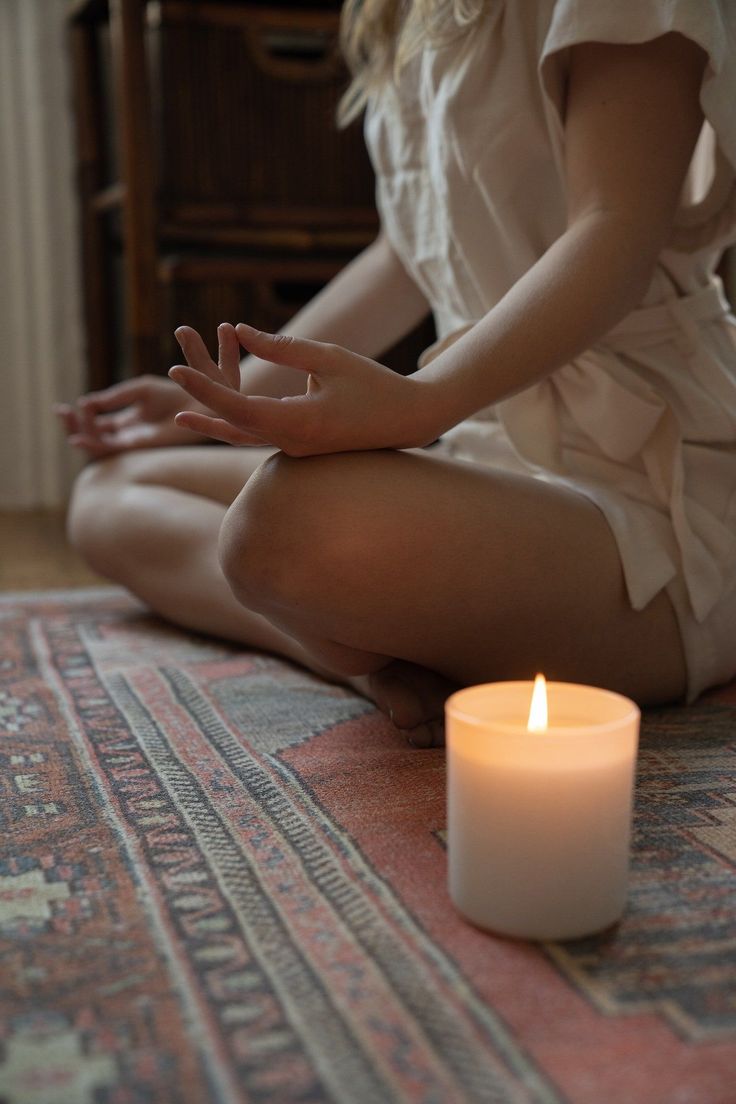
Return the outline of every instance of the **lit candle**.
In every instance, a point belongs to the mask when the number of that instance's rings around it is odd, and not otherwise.
[[[506,682],[469,687],[450,696],[446,705],[448,780],[448,856],[450,896],[458,910],[474,924],[500,934],[535,940],[561,940],[581,937],[607,928],[621,917],[626,904],[633,793],[640,715],[637,705],[618,694],[584,685],[549,683],[548,721],[544,680],[538,675],[534,706],[530,710],[531,682]]]

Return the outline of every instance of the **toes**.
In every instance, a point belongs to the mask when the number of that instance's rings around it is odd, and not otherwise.
[[[455,687],[442,677],[433,672],[404,661],[394,660],[384,668],[369,675],[351,678],[350,682],[359,692],[373,701],[379,709],[389,717],[394,725],[404,733],[408,743],[414,748],[441,748],[445,745],[444,720],[444,703]]]
[[[437,719],[420,725],[406,732],[407,743],[412,747],[419,749],[440,748],[445,747],[445,728],[443,720]]]
[[[412,729],[428,719],[423,703],[416,691],[395,675],[379,673],[371,677],[376,701],[380,708],[388,714],[394,724],[401,729]]]

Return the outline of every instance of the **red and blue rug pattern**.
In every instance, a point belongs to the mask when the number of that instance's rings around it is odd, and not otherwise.
[[[444,752],[413,750],[370,703],[280,660],[177,631],[154,618],[120,589],[3,596],[0,601],[0,1096],[2,1104],[628,1104],[736,1104],[736,693],[726,691],[688,708],[653,711],[644,717],[638,775],[629,905],[622,924],[599,938],[540,946],[488,936],[462,922],[446,892]]]

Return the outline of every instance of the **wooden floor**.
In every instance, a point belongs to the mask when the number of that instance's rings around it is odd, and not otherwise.
[[[81,559],[67,543],[64,530],[64,514],[60,511],[0,511],[0,590],[30,590],[105,585],[109,583],[88,569]]]

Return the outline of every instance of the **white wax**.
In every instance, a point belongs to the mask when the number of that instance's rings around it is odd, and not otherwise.
[[[478,926],[506,935],[539,940],[571,939],[600,931],[621,918],[626,902],[632,802],[639,710],[625,698],[592,688],[550,683],[550,729],[544,734],[525,730],[532,683],[500,683],[459,692],[449,700],[447,708],[448,773],[448,859],[450,896],[461,913]]]

